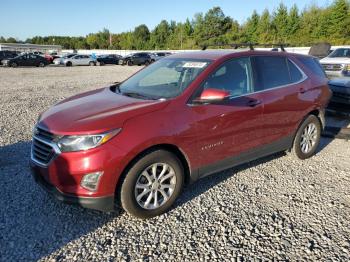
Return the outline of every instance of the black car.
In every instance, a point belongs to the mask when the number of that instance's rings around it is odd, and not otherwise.
[[[7,60],[15,57],[19,55],[17,53],[13,51],[3,50],[4,51],[0,51],[0,65],[1,65],[3,60]]]
[[[337,78],[329,81],[329,86],[333,93],[330,103],[331,101],[330,106],[332,106],[332,104],[339,104],[346,105],[350,106],[350,78]]]
[[[31,53],[25,53],[27,54],[23,54],[11,59],[5,60],[3,61],[3,65],[10,67],[25,66],[31,66],[44,67],[50,63],[43,57],[42,56]]]
[[[108,55],[102,55],[97,57],[97,63],[102,66],[106,64],[113,64],[118,65],[119,63],[119,61],[122,57],[123,56],[112,54]]]
[[[136,53],[126,56],[122,59],[120,60],[119,64],[124,65],[126,64],[130,66],[135,65],[147,65],[151,64],[152,60],[150,53],[143,52],[141,53]]]

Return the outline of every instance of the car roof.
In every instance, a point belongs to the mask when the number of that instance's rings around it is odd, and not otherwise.
[[[231,49],[233,50],[209,50],[201,51],[183,52],[171,55],[170,57],[173,58],[199,59],[216,60],[223,59],[227,57],[231,57],[234,55],[238,57],[244,56],[261,55],[285,56],[294,56],[292,57],[302,56],[311,57],[307,55],[306,55],[284,52],[269,51],[251,50],[237,50]]]

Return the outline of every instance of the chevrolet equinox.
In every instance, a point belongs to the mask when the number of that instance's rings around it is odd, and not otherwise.
[[[139,218],[149,218],[166,212],[178,197],[184,185],[207,175],[269,155],[282,151],[290,151],[300,159],[310,158],[317,151],[324,122],[324,111],[331,95],[323,69],[314,57],[283,52],[253,51],[231,51],[219,50],[176,54],[165,58],[145,68],[124,81],[108,87],[73,96],[60,102],[41,114],[34,129],[31,153],[31,165],[35,181],[61,201],[103,211],[112,211],[117,204],[129,213]]]

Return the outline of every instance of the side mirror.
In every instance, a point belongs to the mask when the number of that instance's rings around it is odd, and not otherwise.
[[[230,92],[225,90],[218,89],[212,88],[206,88],[202,93],[200,97],[195,99],[194,100],[195,103],[207,103],[218,102],[223,100],[230,96]]]

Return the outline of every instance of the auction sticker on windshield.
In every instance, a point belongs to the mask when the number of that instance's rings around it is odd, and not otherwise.
[[[205,62],[187,62],[182,66],[185,68],[203,68],[208,64]]]

